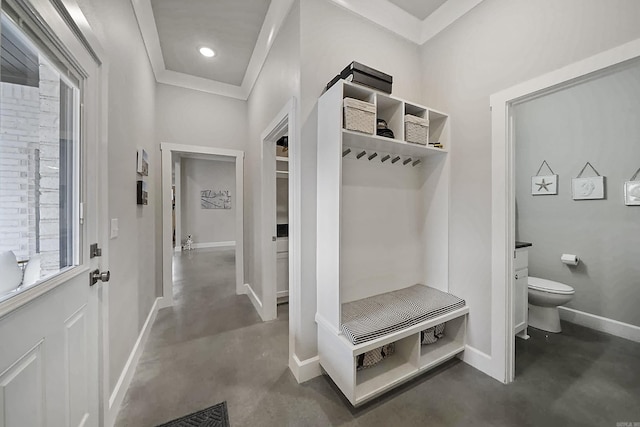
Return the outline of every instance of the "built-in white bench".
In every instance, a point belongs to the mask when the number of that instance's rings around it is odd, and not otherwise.
[[[457,355],[464,350],[466,338],[466,322],[468,311],[465,301],[453,295],[422,285],[415,285],[410,287],[342,304],[342,332],[338,335],[322,322],[318,322],[319,345],[321,364],[336,384],[355,407]],[[391,343],[395,343],[394,353],[376,365],[366,369],[357,370],[357,356]],[[445,324],[444,336],[431,345],[421,345],[421,332],[443,323]]]

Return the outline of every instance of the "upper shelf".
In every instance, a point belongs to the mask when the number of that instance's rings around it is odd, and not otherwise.
[[[360,149],[373,152],[381,152],[417,158],[422,158],[430,156],[436,156],[446,154],[447,150],[406,142],[395,139],[388,138],[375,135],[370,135],[362,133],[343,129],[343,145],[346,147]]]

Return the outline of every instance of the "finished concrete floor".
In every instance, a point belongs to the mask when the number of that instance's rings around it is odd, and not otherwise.
[[[279,306],[279,320],[263,323],[246,296],[236,296],[234,292],[234,251],[224,249],[206,249],[177,255],[174,262],[175,290],[175,305],[159,312],[116,422],[117,426],[154,426],[226,400],[232,426],[559,426],[640,426],[640,344],[564,322],[563,333],[556,335],[530,329],[531,339],[527,341],[517,340],[516,381],[506,386],[458,360],[454,360],[357,409],[352,408],[329,379],[323,375],[299,386],[287,368],[288,336],[288,305]]]

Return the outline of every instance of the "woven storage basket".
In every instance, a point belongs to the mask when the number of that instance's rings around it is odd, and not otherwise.
[[[374,134],[376,125],[375,116],[375,105],[367,102],[351,98],[344,98],[344,129],[351,130],[370,134]]]
[[[426,145],[428,141],[428,120],[426,119],[411,115],[405,115],[405,138],[406,142],[421,144],[422,145]]]

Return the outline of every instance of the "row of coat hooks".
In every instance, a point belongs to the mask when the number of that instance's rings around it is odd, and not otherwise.
[[[380,157],[380,162],[384,163],[388,161],[392,164],[402,161],[402,165],[406,166],[410,164],[414,167],[421,163],[421,159],[415,159],[408,157],[403,160],[397,155],[393,156],[389,154],[385,154],[378,156],[378,152],[372,152],[368,154],[364,149],[355,153],[355,158],[358,160],[365,158],[371,161],[377,158]],[[344,157],[352,152],[351,148],[347,148],[343,151],[342,156]]]

